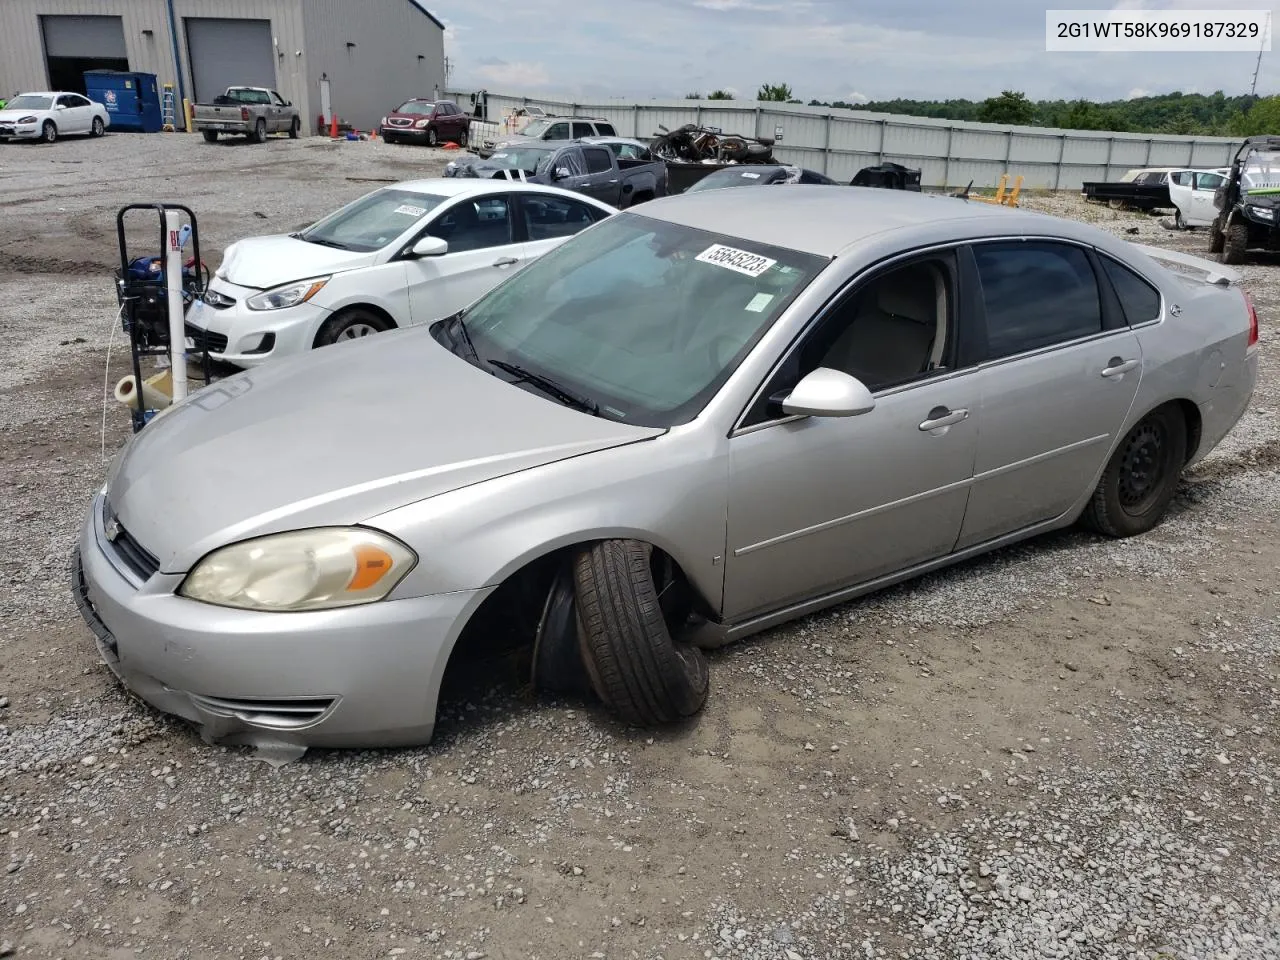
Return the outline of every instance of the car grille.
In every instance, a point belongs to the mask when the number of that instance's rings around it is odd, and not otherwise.
[[[108,547],[122,563],[140,579],[145,582],[159,570],[159,561],[142,546],[119,522],[109,504],[103,503],[103,521],[107,536]]]
[[[185,335],[192,340],[196,349],[205,350],[211,353],[225,353],[228,346],[228,336],[204,330],[188,323],[185,327]]]
[[[255,725],[286,729],[303,727],[312,724],[324,716],[336,702],[334,698],[264,699],[220,698],[189,694],[191,700],[198,707],[210,713],[233,717]]]
[[[412,119],[402,118],[388,118],[388,126],[403,127],[408,127],[412,125],[414,121]]]
[[[0,126],[0,136],[13,136],[15,133],[15,128],[11,126]]]

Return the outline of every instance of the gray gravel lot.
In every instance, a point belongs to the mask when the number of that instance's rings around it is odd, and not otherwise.
[[[685,728],[651,733],[620,728],[593,704],[534,699],[516,678],[454,690],[435,744],[420,750],[315,753],[277,769],[242,751],[209,747],[187,728],[127,699],[101,665],[64,586],[65,559],[89,496],[127,433],[127,416],[112,402],[103,421],[104,362],[113,322],[114,211],[123,203],[173,199],[196,208],[210,263],[227,243],[249,234],[290,230],[390,179],[435,175],[447,157],[441,150],[320,140],[210,145],[186,135],[116,135],[96,141],[0,146],[0,509],[0,833],[0,956],[85,958],[699,958],[1280,958],[1280,852],[1277,839],[1280,510],[1280,259],[1255,258],[1243,269],[1263,321],[1262,379],[1249,413],[1219,450],[1187,476],[1169,520],[1146,537],[1115,543],[1072,532],[1046,537],[773,631],[712,655],[712,693],[706,713]],[[1142,242],[1202,253],[1205,232],[1173,233],[1155,218],[1084,205],[1076,196],[1030,197],[1024,205],[1090,221]],[[111,383],[124,373],[126,353],[116,338]]]

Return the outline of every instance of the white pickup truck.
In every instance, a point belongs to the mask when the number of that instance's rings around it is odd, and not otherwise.
[[[297,138],[300,132],[301,122],[299,111],[275,91],[260,87],[232,86],[210,104],[196,103],[192,109],[193,125],[209,143],[216,142],[221,134],[246,136],[258,143],[264,142],[269,134],[287,132],[291,138]]]

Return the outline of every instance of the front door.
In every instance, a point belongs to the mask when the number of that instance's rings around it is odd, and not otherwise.
[[[855,584],[867,582],[950,553],[963,523],[979,432],[979,379],[977,371],[960,366],[961,313],[955,257],[949,250],[890,267],[852,286],[788,356],[730,441],[730,479],[724,618],[733,623]],[[817,366],[838,369],[857,377],[875,393],[876,407],[868,413],[848,418],[788,418],[766,400],[787,390]]]
[[[1218,212],[1214,204],[1215,193],[1225,180],[1223,176],[1213,173],[1196,173],[1194,187],[1191,200],[1193,216],[1191,221],[1193,225],[1210,225],[1216,218]]]
[[[1102,263],[1090,249],[1065,242],[1015,242],[976,243],[972,249],[985,312],[986,347],[980,380],[982,429],[968,509],[958,550],[1061,516],[1091,488],[1135,399],[1142,373],[1142,355],[1136,335],[1130,330],[1119,307],[1103,292]]]
[[[526,260],[524,244],[517,241],[516,222],[510,195],[492,195],[466,199],[443,208],[426,228],[423,234],[443,238],[449,243],[448,252],[441,256],[410,259],[407,263],[408,287],[412,324],[426,323],[448,316],[468,305],[517,270]]]
[[[606,147],[586,146],[582,151],[587,171],[587,177],[583,192],[603,202],[616,206],[620,203],[621,193],[620,170],[616,168],[610,151]]]

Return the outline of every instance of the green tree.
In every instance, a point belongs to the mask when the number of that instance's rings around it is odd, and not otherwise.
[[[788,84],[764,84],[759,87],[756,99],[760,101],[766,101],[785,102],[791,100],[793,96],[791,88]]]
[[[1035,107],[1022,92],[1005,90],[997,97],[988,98],[979,109],[977,119],[983,122],[1016,125],[1031,125],[1035,118]]]
[[[1229,127],[1232,134],[1240,137],[1271,134],[1280,135],[1280,95],[1260,99],[1247,110],[1239,113],[1229,121]]]
[[[702,99],[702,95],[698,92],[694,91],[686,94],[684,99],[691,100],[698,100]]]
[[[708,94],[707,99],[710,100],[731,100],[735,99],[733,94],[723,89],[717,89]]]

